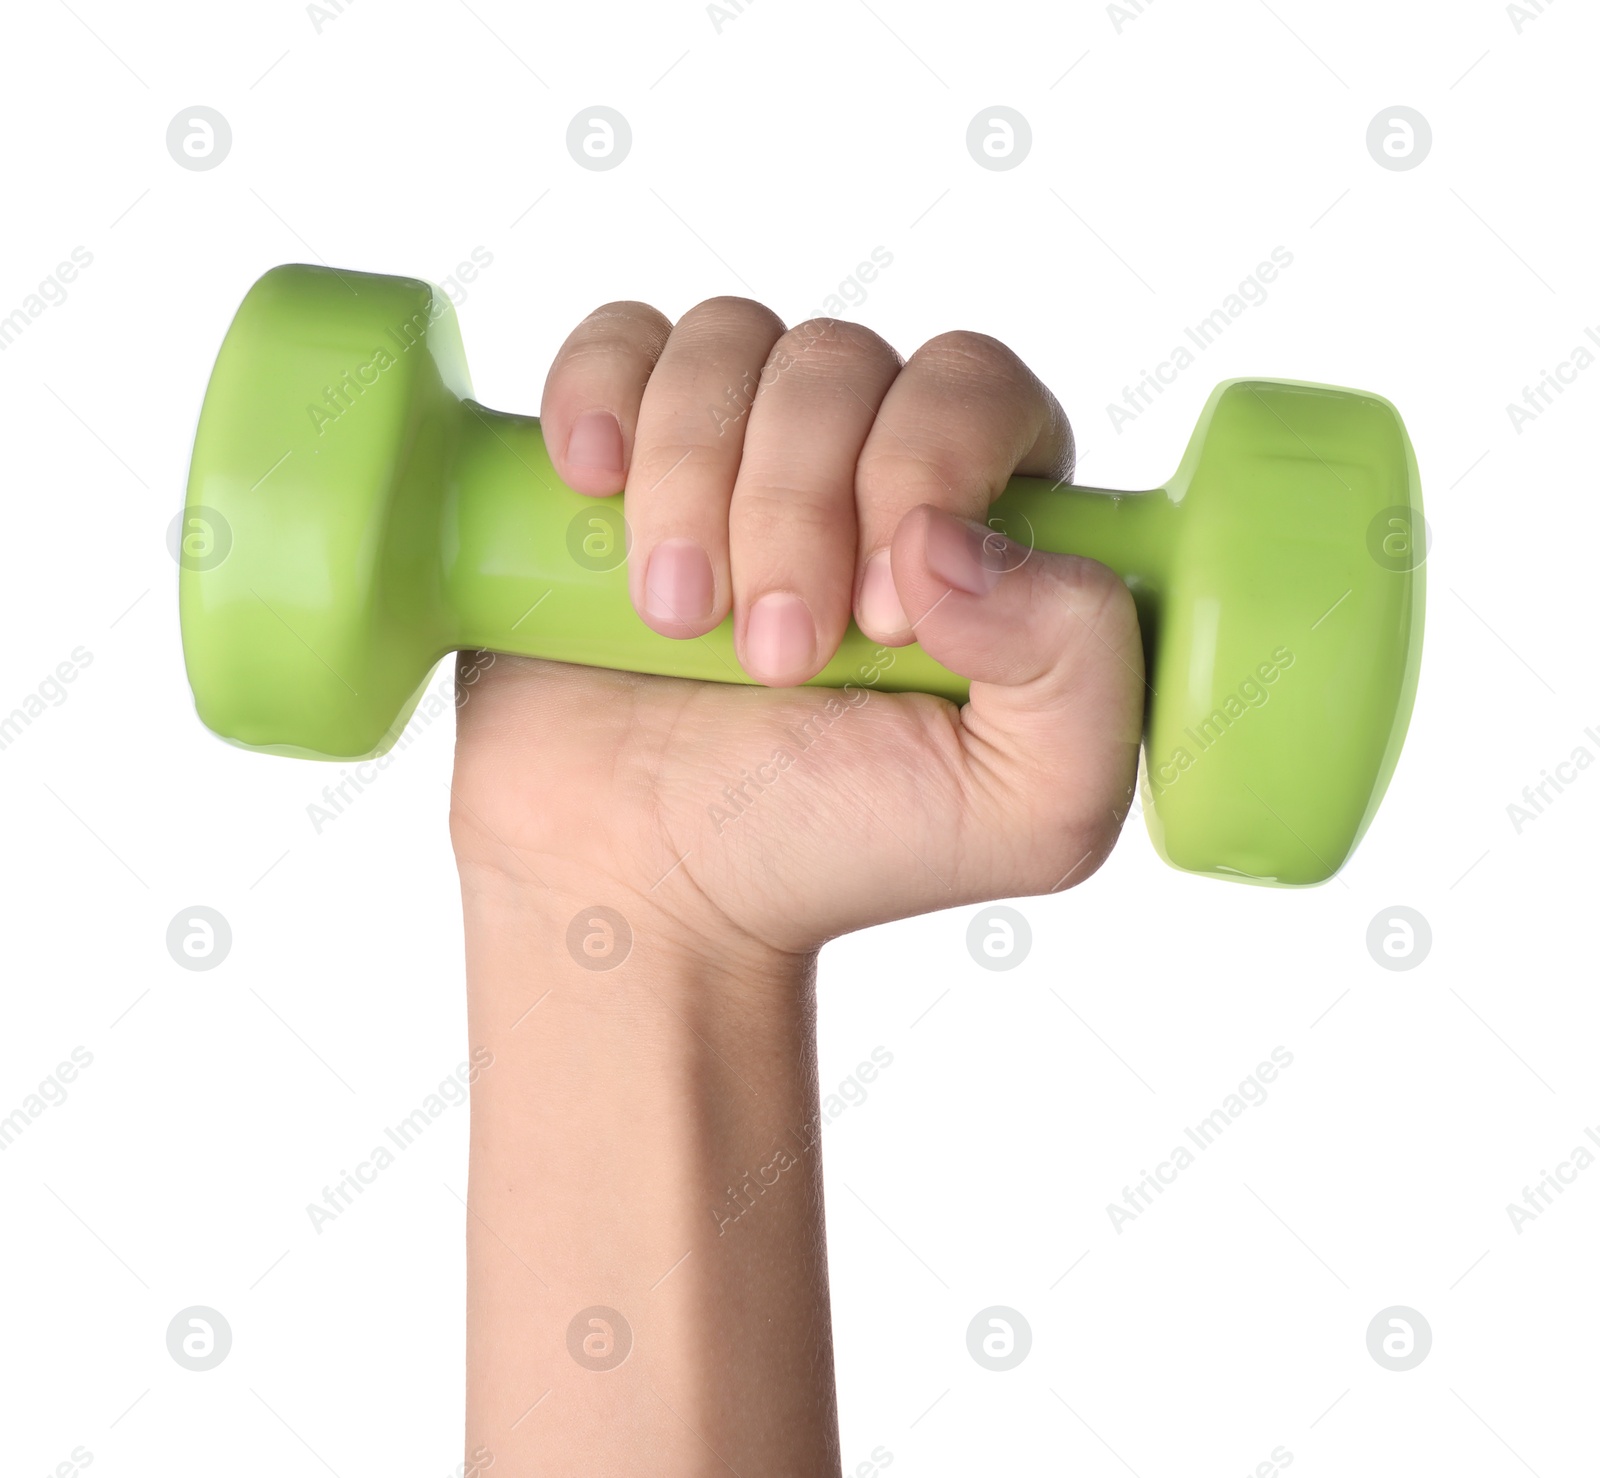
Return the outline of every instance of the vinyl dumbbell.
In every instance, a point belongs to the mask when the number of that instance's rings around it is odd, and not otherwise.
[[[345,760],[382,754],[402,731],[433,665],[452,649],[475,648],[708,681],[744,683],[727,622],[703,640],[675,642],[647,629],[629,603],[622,497],[595,500],[570,491],[554,475],[536,419],[491,411],[473,400],[455,312],[441,290],[423,281],[291,264],[268,271],[246,294],[222,345],[201,409],[183,519],[179,604],[188,674],[201,720],[231,743],[282,754]],[[1393,773],[1413,706],[1423,633],[1422,504],[1415,456],[1397,411],[1375,395],[1298,382],[1236,379],[1213,392],[1174,478],[1154,491],[1126,495],[1017,477],[993,507],[993,526],[1024,547],[1089,555],[1118,571],[1136,599],[1145,646],[1149,695],[1141,786],[1148,829],[1163,858],[1180,869],[1285,886],[1323,882],[1345,862],[1369,824]],[[815,685],[929,692],[962,702],[968,685],[913,646],[896,650],[889,666],[854,626]]]

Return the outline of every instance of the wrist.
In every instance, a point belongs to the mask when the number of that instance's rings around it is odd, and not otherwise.
[[[467,941],[515,950],[523,973],[536,968],[549,984],[623,974],[648,981],[657,990],[729,991],[749,1008],[791,995],[814,980],[817,950],[781,950],[741,929],[701,899],[686,876],[668,877],[649,893],[622,885],[607,871],[574,860],[541,858],[520,868],[458,859]],[[469,972],[469,991],[493,987],[493,978]]]
[[[815,1133],[814,956],[782,953],[733,932],[698,926],[659,898],[618,889],[601,873],[537,862],[543,879],[461,866],[471,1040],[494,1056],[474,1085],[468,1232],[469,1443],[484,1444],[519,1470],[636,1467],[640,1451],[663,1478],[702,1473],[707,1441],[741,1470],[785,1477],[838,1472],[819,1156]],[[774,1157],[774,1146],[789,1146],[789,1160],[748,1213],[738,1188]],[[594,1330],[597,1351],[630,1350],[616,1368],[589,1363],[577,1321]]]

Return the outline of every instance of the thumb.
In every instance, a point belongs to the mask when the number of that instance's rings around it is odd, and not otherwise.
[[[988,783],[979,794],[995,809],[997,864],[1021,865],[1027,886],[1015,894],[1050,891],[1082,881],[1105,860],[1132,802],[1146,690],[1140,633],[1133,598],[1117,574],[1095,560],[1026,548],[986,527],[923,505],[904,516],[892,542],[891,566],[899,596],[921,646],[936,661],[972,682],[969,704],[961,712],[963,750]]]

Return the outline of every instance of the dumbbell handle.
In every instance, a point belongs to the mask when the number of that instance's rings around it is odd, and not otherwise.
[[[650,630],[632,609],[623,552],[622,496],[597,500],[566,489],[551,466],[538,419],[493,411],[466,400],[442,534],[442,604],[453,623],[447,647],[478,648],[580,664],[708,681],[750,683],[735,653],[730,619],[700,639],[669,639]],[[1147,644],[1153,640],[1159,593],[1178,509],[1164,491],[1120,494],[1019,476],[991,508],[990,526],[1025,549],[1078,554],[1103,562],[1125,579],[1136,599]],[[818,686],[925,692],[964,702],[969,684],[916,647],[881,649],[851,623],[835,656],[813,681]]]

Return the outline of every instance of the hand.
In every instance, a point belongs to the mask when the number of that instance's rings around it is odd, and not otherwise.
[[[788,332],[765,307],[717,298],[672,325],[644,304],[614,303],[585,319],[559,351],[544,393],[543,431],[558,473],[582,493],[627,492],[632,597],[642,619],[663,635],[692,642],[732,613],[740,662],[764,687],[698,683],[481,654],[464,655],[452,826],[463,890],[471,1042],[493,1062],[473,1087],[468,1277],[468,1436],[515,1471],[640,1471],[685,1478],[717,1468],[787,1478],[839,1473],[823,1210],[813,984],[816,948],[836,934],[918,911],[1066,887],[1091,875],[1112,846],[1131,794],[1144,686],[1132,597],[1104,566],[1010,546],[979,522],[1013,471],[1065,477],[1073,443],[1060,407],[1006,348],[974,333],[938,337],[905,363],[876,335],[848,323],[814,322]],[[968,705],[882,691],[881,675],[911,639],[973,683]],[[569,1354],[571,1324],[596,1308],[637,1340],[629,1360],[599,1378]],[[852,612],[880,650],[860,685],[842,693],[799,687],[832,656]],[[605,937],[596,905],[621,913],[631,938]]]
[[[822,319],[789,330],[764,306],[722,297],[695,307],[675,325],[647,304],[613,302],[584,319],[560,349],[545,386],[541,423],[555,468],[573,489],[596,496],[626,490],[632,600],[642,620],[665,636],[694,641],[732,613],[739,661],[764,689],[632,675],[501,656],[478,666],[459,720],[452,831],[462,873],[487,887],[550,884],[697,952],[734,947],[801,955],[844,931],[973,900],[1050,892],[1083,882],[1109,854],[1132,794],[1142,711],[1143,665],[1133,600],[1114,573],[1090,560],[1021,549],[984,528],[988,507],[1014,473],[1069,478],[1073,439],[1059,404],[1007,347],[976,333],[935,337],[905,363],[877,334],[853,324]],[[973,684],[969,704],[876,691],[872,671],[847,692],[799,687],[832,657],[851,617],[880,647],[878,674],[910,640]]]

